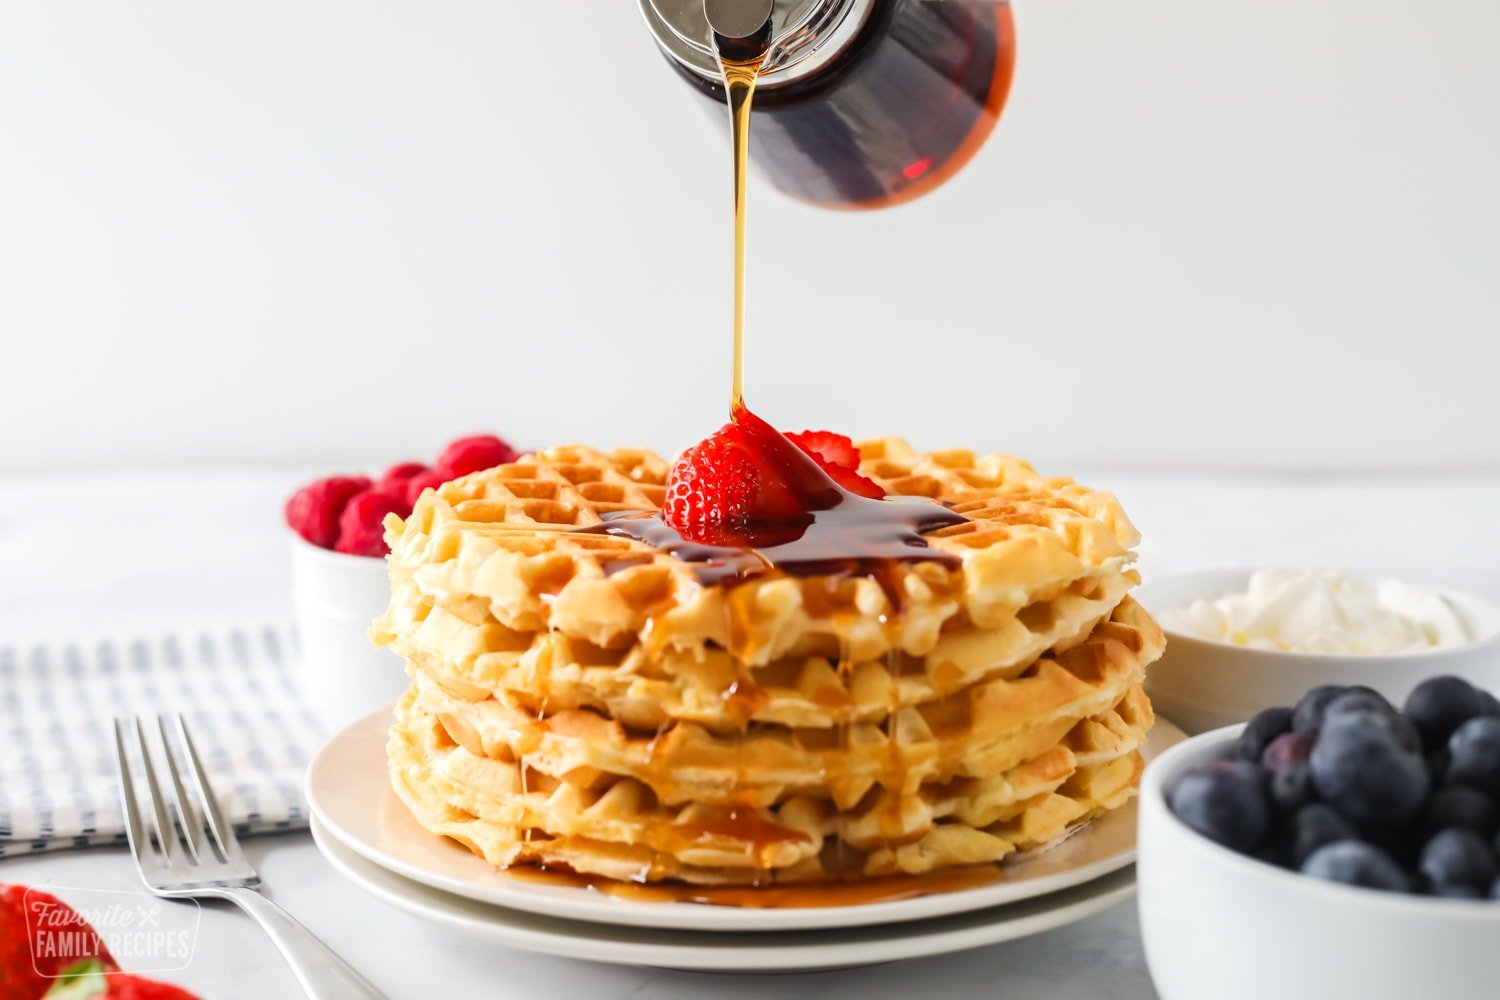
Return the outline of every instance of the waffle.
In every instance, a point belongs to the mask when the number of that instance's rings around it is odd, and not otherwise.
[[[494,623],[473,624],[443,606],[393,608],[388,620],[402,621],[391,641],[392,648],[422,671],[462,693],[502,692],[529,710],[595,709],[631,728],[654,730],[676,721],[695,722],[717,732],[735,731],[748,721],[818,729],[883,718],[893,709],[924,704],[985,681],[1016,676],[1045,652],[1065,650],[1083,640],[1121,602],[1136,579],[1134,573],[1113,573],[1076,582],[1049,601],[1033,603],[1026,614],[993,629],[961,628],[943,632],[926,655],[892,654],[854,664],[819,654],[787,656],[756,668],[741,663],[723,649],[707,649],[697,654],[669,649],[652,654],[639,642],[617,651],[555,633],[516,633]]]
[[[1140,685],[1165,643],[1158,626],[1129,596],[1136,532],[1112,496],[1039,474],[1018,458],[961,451],[918,453],[898,439],[862,442],[860,471],[893,495],[926,498],[963,515],[965,521],[925,534],[935,558],[883,565],[878,574],[789,575],[773,568],[745,577],[718,577],[638,540],[591,531],[615,513],[659,511],[669,465],[653,452],[556,448],[424,492],[407,519],[387,518],[392,601],[371,635],[406,658],[411,681],[387,746],[393,787],[425,828],[458,841],[496,865],[542,864],[610,878],[743,885],[913,873],[999,859],[1046,844],[1133,795],[1152,712]]]
[[[387,519],[394,608],[373,630],[377,642],[398,642],[411,617],[437,605],[473,624],[493,623],[518,634],[553,632],[606,648],[620,648],[645,638],[653,653],[667,648],[698,654],[715,647],[754,667],[802,653],[869,661],[894,651],[922,657],[933,649],[946,627],[1002,628],[1077,582],[1127,570],[1138,536],[1114,498],[1063,479],[1043,479],[1028,464],[1004,454],[977,458],[967,452],[916,454],[902,441],[891,439],[861,444],[862,469],[888,490],[945,502],[969,520],[926,535],[930,547],[960,560],[956,568],[933,561],[897,564],[884,582],[858,576],[793,577],[770,571],[731,588],[701,584],[692,566],[634,539],[575,530],[600,524],[609,513],[660,510],[668,465],[652,452],[557,448],[451,482],[421,495],[409,519]]]
[[[1029,665],[1023,674],[965,688],[941,700],[895,710],[878,722],[854,722],[841,731],[752,725],[744,731],[721,735],[693,723],[674,724],[655,731],[632,731],[620,722],[586,710],[565,710],[540,718],[503,694],[495,697],[480,689],[460,691],[419,669],[413,669],[413,689],[420,709],[442,720],[453,737],[478,756],[526,760],[530,768],[560,778],[570,775],[631,776],[667,803],[773,804],[792,792],[825,789],[842,808],[859,800],[877,783],[908,788],[925,781],[998,773],[1054,745],[1078,720],[1109,708],[1143,679],[1145,666],[1159,655],[1164,643],[1159,628],[1129,597],[1084,643]]]
[[[477,755],[452,738],[442,721],[424,712],[414,690],[401,701],[388,746],[393,787],[425,828],[453,839],[499,867],[530,862],[623,880],[678,880],[701,884],[764,884],[923,872],[958,865],[998,861],[1013,853],[1048,844],[1098,813],[1118,807],[1132,795],[1143,763],[1138,750],[1152,721],[1149,704],[1137,686],[1110,709],[1072,725],[1062,740],[1033,758],[995,775],[928,784],[908,796],[871,795],[849,810],[840,810],[827,800],[797,794],[771,807],[716,808],[699,803],[665,806],[641,783],[629,777],[579,783],[542,774],[519,762]]]

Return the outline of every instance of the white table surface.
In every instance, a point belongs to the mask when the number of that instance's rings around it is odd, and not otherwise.
[[[289,619],[288,566],[279,505],[305,474],[283,470],[0,478],[0,641],[140,633],[185,625]],[[324,863],[306,834],[257,839],[246,844],[272,895],[397,1000],[443,995],[535,998],[820,997],[1046,997],[1050,1000],[1153,997],[1129,902],[1068,928],[970,953],[858,970],[772,977],[739,977],[624,968],[539,957],[479,943],[400,913],[347,884]],[[1141,566],[1147,575],[1218,566],[1280,564],[1394,575],[1500,598],[1500,474],[1399,477],[1202,476],[1117,470],[1076,470],[1086,483],[1115,490],[1146,537]],[[167,977],[211,1000],[296,996],[296,984],[259,931],[236,911],[207,907],[192,965]],[[93,850],[0,861],[0,881],[110,889],[136,889],[137,879],[122,850]]]

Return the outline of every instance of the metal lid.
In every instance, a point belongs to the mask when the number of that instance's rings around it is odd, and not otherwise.
[[[874,5],[874,0],[773,0],[771,18],[771,44],[757,83],[758,88],[776,87],[810,75],[833,59],[859,32]],[[721,75],[703,0],[638,0],[646,22],[661,47],[672,59],[706,79],[719,80]],[[763,3],[747,3],[747,8],[763,7]]]

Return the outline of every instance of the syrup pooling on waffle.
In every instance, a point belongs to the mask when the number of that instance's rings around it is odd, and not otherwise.
[[[929,534],[931,549],[958,557],[958,568],[923,561],[891,567],[889,589],[865,577],[763,574],[734,587],[703,586],[688,564],[636,540],[573,529],[596,527],[607,514],[657,509],[663,494],[667,462],[646,451],[600,453],[580,448],[556,449],[447,484],[419,499],[412,516],[391,536],[393,592],[444,605],[467,621],[495,623],[522,633],[552,630],[611,649],[643,635],[653,647],[698,651],[715,644],[748,663],[764,663],[823,639],[825,655],[836,654],[838,641],[848,642],[853,661],[875,659],[893,647],[918,656],[929,650],[949,622],[989,628],[1019,614],[1041,594],[1092,575],[1126,570],[1138,537],[1112,496],[1086,490],[1067,480],[1044,480],[1023,462],[1002,455],[976,459],[966,451],[917,455],[901,441],[887,440],[860,446],[873,456],[860,466],[887,490],[914,489],[931,499],[951,503],[967,521]]]
[[[902,791],[923,781],[983,775],[996,766],[1002,769],[1057,742],[1077,720],[1108,708],[1141,682],[1145,665],[1157,658],[1163,645],[1160,632],[1140,608],[1128,600],[1082,644],[1032,663],[1021,675],[964,688],[943,699],[895,711],[878,720],[848,724],[842,732],[755,724],[722,734],[693,723],[674,724],[661,731],[639,730],[590,710],[532,712],[511,699],[415,668],[413,688],[419,705],[428,713],[455,720],[465,734],[464,744],[482,755],[526,757],[532,768],[558,776],[597,772],[632,777],[652,788],[665,802],[768,805],[792,790],[820,789],[842,806],[852,805],[878,784]]]
[[[982,778],[928,784],[902,800],[903,827],[893,835],[885,820],[886,802],[876,795],[847,813],[814,796],[793,795],[732,825],[721,822],[729,810],[696,803],[665,806],[639,781],[611,776],[561,781],[538,775],[524,783],[520,761],[473,752],[450,734],[451,721],[424,713],[410,694],[401,704],[390,747],[393,786],[425,826],[458,840],[496,865],[538,860],[617,878],[678,878],[698,883],[730,884],[819,880],[838,876],[913,873],[957,865],[993,861],[1048,842],[1096,812],[1118,806],[1132,794],[1140,765],[1138,749],[1151,722],[1149,706],[1136,687],[1110,709],[1073,724],[1062,741],[1004,771]]]
[[[860,471],[884,487],[936,500],[964,517],[927,538],[949,560],[902,563],[882,581],[847,572],[799,576],[772,571],[708,583],[691,565],[638,541],[592,530],[607,519],[660,506],[667,463],[649,452],[555,449],[451,483],[423,497],[410,519],[390,524],[393,603],[373,634],[407,657],[414,680],[391,743],[392,783],[425,826],[460,840],[493,862],[559,865],[612,877],[749,885],[928,870],[1000,857],[1044,843],[1129,796],[1150,711],[1138,689],[1142,668],[1160,652],[1160,631],[1127,597],[1135,532],[1111,496],[1038,475],[1019,459],[955,452],[919,454],[897,440],[864,443]]]

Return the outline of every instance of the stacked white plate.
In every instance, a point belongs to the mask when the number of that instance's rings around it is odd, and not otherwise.
[[[392,791],[386,778],[385,743],[391,712],[382,710],[346,728],[322,749],[310,768],[307,787],[315,841],[333,867],[372,895],[406,911],[502,945],[552,955],[623,964],[726,971],[788,971],[845,967],[953,952],[1023,937],[1080,920],[1129,897],[1134,891],[1136,808],[1134,802],[1100,819],[1055,846],[1008,864],[1002,881],[968,889],[893,901],[828,907],[746,908],[619,898],[579,886],[522,880],[498,871],[462,847],[421,829]],[[1160,718],[1144,751],[1148,759],[1184,738],[1180,730]]]

